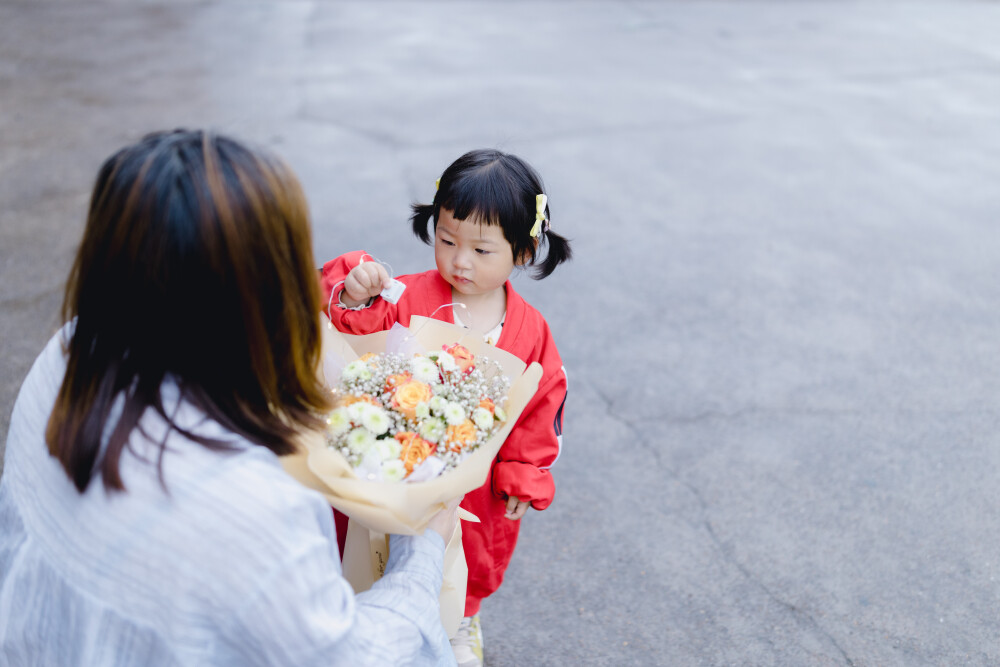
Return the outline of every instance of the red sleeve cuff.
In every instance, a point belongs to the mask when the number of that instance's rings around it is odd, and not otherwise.
[[[535,510],[543,510],[551,504],[555,491],[554,481],[548,470],[542,470],[531,464],[515,461],[500,461],[495,464],[493,472],[493,492],[502,497],[515,496],[521,501],[529,501]]]

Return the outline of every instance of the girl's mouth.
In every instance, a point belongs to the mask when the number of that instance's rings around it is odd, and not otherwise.
[[[459,276],[455,275],[457,276],[453,276],[455,281],[460,284],[470,284],[472,281],[466,278]]]

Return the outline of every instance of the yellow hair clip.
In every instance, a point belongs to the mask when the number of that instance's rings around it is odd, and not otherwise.
[[[549,226],[547,218],[545,216],[545,210],[547,202],[547,196],[544,194],[538,194],[536,197],[536,220],[529,234],[531,238],[536,238],[543,229],[543,224],[545,225],[544,229],[547,231]]]
[[[435,184],[436,190],[439,190],[440,184],[440,178],[438,178],[437,180],[436,178]]]

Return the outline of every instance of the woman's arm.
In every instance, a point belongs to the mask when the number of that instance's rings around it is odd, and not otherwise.
[[[423,536],[391,536],[390,555],[384,576],[369,590],[356,596],[343,576],[328,547],[309,549],[263,579],[254,599],[238,613],[225,634],[229,646],[242,664],[253,665],[347,666],[368,665],[452,665],[454,660],[446,634],[441,624],[438,598],[442,582],[442,566],[445,543],[439,534],[429,531]]]

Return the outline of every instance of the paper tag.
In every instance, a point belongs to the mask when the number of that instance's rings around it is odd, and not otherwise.
[[[388,287],[384,288],[380,295],[383,299],[394,304],[398,301],[406,287],[405,284],[395,279],[392,279]]]

